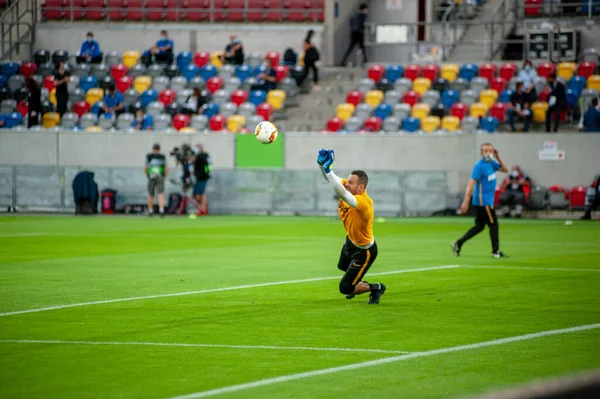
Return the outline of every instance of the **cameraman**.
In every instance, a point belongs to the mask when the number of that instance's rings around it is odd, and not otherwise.
[[[583,220],[591,220],[592,218],[591,216],[592,210],[600,208],[600,174],[595,177],[594,181],[591,186],[587,188],[585,203],[585,212],[584,216],[579,219]]]
[[[200,206],[200,215],[207,215],[207,199],[205,193],[206,185],[210,176],[210,159],[209,154],[205,152],[202,145],[198,144],[194,150],[195,154],[193,158],[194,166],[194,173],[196,178],[196,182],[194,187],[193,194]]]
[[[524,187],[531,187],[531,181],[529,177],[523,175],[518,165],[514,165],[508,177],[505,179],[503,188],[506,190],[501,194],[499,199],[502,207],[509,207],[503,216],[509,217],[511,216],[510,205],[514,205],[515,209],[515,217],[520,219],[522,210],[525,199]]]
[[[158,191],[159,214],[164,217],[164,208],[165,204],[164,189],[165,176],[168,175],[168,166],[166,163],[166,158],[164,154],[160,153],[160,145],[157,143],[153,145],[152,152],[146,155],[146,164],[144,169],[148,179],[148,215],[153,216],[154,198],[155,192]]]

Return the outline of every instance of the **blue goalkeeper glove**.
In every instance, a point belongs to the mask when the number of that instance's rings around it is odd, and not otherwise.
[[[317,163],[321,166],[323,166],[329,155],[329,154],[328,150],[324,149],[321,149],[318,154],[317,161]]]
[[[331,167],[335,159],[335,157],[334,150],[328,150],[328,155],[323,165],[323,168],[326,174],[331,172]]]

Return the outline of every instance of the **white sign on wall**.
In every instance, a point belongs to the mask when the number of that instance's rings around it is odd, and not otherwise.
[[[565,158],[565,151],[559,150],[558,148],[558,144],[557,140],[545,140],[543,144],[542,150],[539,151],[538,156],[539,161],[563,161]]]
[[[386,0],[386,8],[390,10],[401,10],[402,8],[402,1],[404,0]]]

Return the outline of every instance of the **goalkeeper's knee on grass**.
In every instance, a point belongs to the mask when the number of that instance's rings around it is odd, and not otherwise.
[[[345,295],[349,295],[353,294],[355,290],[355,286],[344,282],[342,280],[339,285],[339,289],[340,293]]]

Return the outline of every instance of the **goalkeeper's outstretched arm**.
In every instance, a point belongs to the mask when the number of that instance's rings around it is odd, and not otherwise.
[[[321,166],[322,171],[327,179],[330,183],[333,188],[336,195],[353,208],[357,208],[357,201],[355,197],[349,192],[346,189],[343,185],[341,180],[333,171],[325,172]]]

